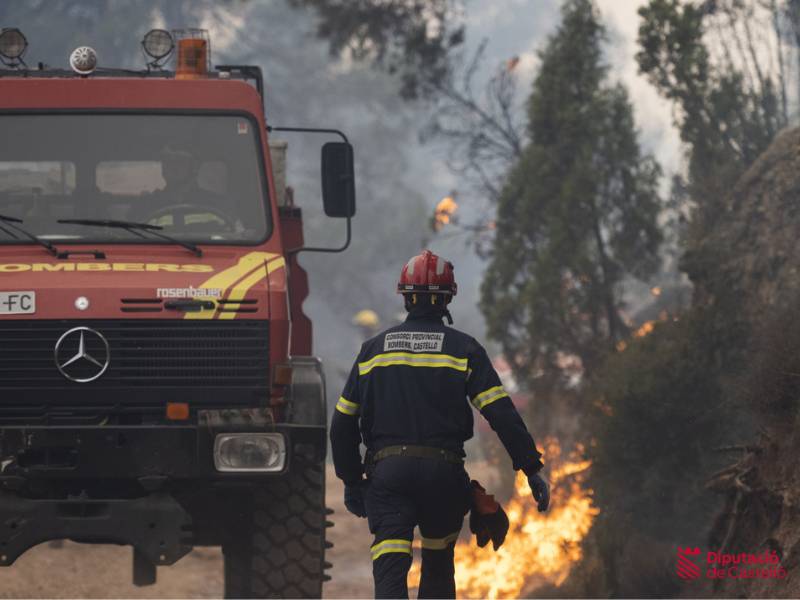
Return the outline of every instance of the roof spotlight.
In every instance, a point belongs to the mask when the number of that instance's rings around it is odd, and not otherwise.
[[[25,37],[19,29],[15,28],[3,28],[0,32],[0,56],[5,65],[14,66],[18,64],[24,64],[22,57],[27,49],[28,43]]]
[[[172,36],[168,31],[161,29],[151,29],[143,38],[141,44],[144,52],[154,60],[149,64],[156,67],[160,66],[159,62],[167,58],[172,52],[175,46]]]
[[[94,72],[97,66],[97,54],[93,48],[86,46],[76,48],[71,54],[69,61],[72,69],[78,74],[82,76],[87,76]]]

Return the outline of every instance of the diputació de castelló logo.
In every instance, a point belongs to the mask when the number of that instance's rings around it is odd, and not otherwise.
[[[780,558],[774,550],[769,550],[757,553],[728,553],[709,551],[704,554],[699,547],[677,547],[676,575],[683,580],[710,579],[785,579],[788,572],[780,565]]]
[[[695,561],[701,554],[700,548],[678,547],[676,572],[681,579],[690,580],[698,579],[702,573],[702,569]]]

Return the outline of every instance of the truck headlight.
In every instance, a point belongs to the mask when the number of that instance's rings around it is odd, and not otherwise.
[[[223,472],[278,472],[283,470],[286,460],[286,448],[284,436],[278,433],[233,433],[231,434],[220,434],[216,436],[214,448],[214,458],[216,470]]]

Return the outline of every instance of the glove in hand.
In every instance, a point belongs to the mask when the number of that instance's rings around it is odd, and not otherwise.
[[[528,482],[534,498],[538,504],[538,512],[544,512],[548,509],[550,501],[550,492],[549,485],[546,480],[537,473],[534,473],[528,476]]]
[[[476,541],[480,548],[485,547],[491,539],[496,552],[504,542],[509,526],[509,521],[505,512],[499,504],[495,501],[493,496],[486,493],[485,489],[478,482],[472,480],[472,498],[469,524],[471,532],[476,535]]]
[[[367,517],[364,496],[368,483],[363,480],[357,483],[349,485],[345,485],[344,496],[344,503],[348,511],[354,515],[363,518]]]

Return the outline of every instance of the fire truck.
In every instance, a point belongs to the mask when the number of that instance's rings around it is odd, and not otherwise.
[[[325,455],[327,413],[322,365],[312,354],[312,328],[301,306],[308,293],[308,278],[296,259],[301,251],[341,251],[348,246],[355,203],[352,145],[336,130],[270,127],[265,120],[263,76],[258,66],[211,66],[208,34],[201,30],[152,30],[141,42],[147,65],[141,70],[105,69],[95,50],[84,46],[71,53],[69,70],[25,63],[27,41],[19,28],[0,31],[0,127],[4,140],[0,147],[0,566],[10,566],[30,547],[51,540],[131,545],[134,584],[155,583],[157,566],[173,564],[197,546],[222,547],[226,597],[320,597],[326,569]],[[302,216],[285,184],[285,142],[269,139],[277,131],[321,133],[321,186],[325,215],[346,221],[347,240],[340,248],[304,247]]]

